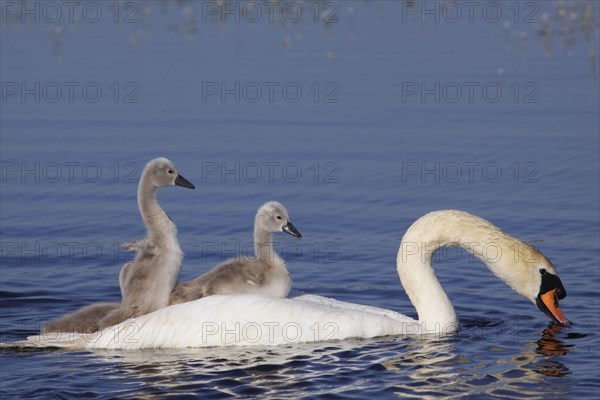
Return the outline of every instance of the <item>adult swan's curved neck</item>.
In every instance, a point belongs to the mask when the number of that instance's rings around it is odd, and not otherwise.
[[[562,285],[555,285],[551,298],[544,298],[544,276],[555,278],[560,284],[554,267],[546,257],[529,245],[505,233],[486,220],[465,212],[453,210],[445,210],[430,213],[417,220],[407,231],[402,240],[397,257],[397,268],[402,284],[418,314],[420,332],[451,332],[457,329],[458,320],[452,304],[435,276],[431,263],[433,254],[441,247],[452,246],[459,246],[482,260],[494,274],[520,294],[529,299],[552,318],[562,323],[567,322],[559,308],[557,298],[563,298],[565,294]],[[546,308],[546,303],[555,304],[556,308],[549,304],[550,310]]]

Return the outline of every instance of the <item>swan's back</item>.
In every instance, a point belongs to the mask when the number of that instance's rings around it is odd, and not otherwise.
[[[330,340],[339,340],[353,337],[366,338],[403,333],[404,323],[416,322],[400,314],[367,306],[360,306],[315,296],[306,296],[290,299],[278,299],[257,295],[223,296],[217,295],[169,307],[136,319],[129,320],[119,325],[118,331],[122,331],[125,335],[115,338],[114,329],[108,330],[94,343],[90,343],[89,348],[175,348],[238,345],[273,345]]]
[[[318,296],[304,296],[288,299],[279,299],[258,295],[215,295],[190,302],[171,306],[137,318],[128,320],[95,334],[66,337],[62,339],[55,337],[50,341],[38,336],[29,338],[29,342],[38,342],[40,347],[56,347],[102,349],[182,348],[191,347],[277,345],[354,338],[366,338],[415,332],[416,321],[399,313],[374,307],[346,303]]]

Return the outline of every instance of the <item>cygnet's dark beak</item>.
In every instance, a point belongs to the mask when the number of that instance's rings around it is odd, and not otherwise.
[[[282,227],[282,231],[287,233],[297,238],[302,238],[302,236],[301,234],[295,226],[289,221],[288,222],[285,226]]]
[[[187,188],[194,189],[195,189],[195,186],[185,178],[182,175],[178,174],[175,180],[175,185]]]

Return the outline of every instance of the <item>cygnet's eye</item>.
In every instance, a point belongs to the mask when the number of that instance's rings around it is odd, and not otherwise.
[[[171,169],[169,169],[168,172],[169,174],[173,174],[175,172]]]
[[[283,219],[282,218],[282,217],[278,215],[276,218],[279,220]]]

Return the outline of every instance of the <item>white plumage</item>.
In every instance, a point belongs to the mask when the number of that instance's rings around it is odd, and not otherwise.
[[[431,263],[431,257],[438,248],[448,245],[461,246],[480,258],[501,279],[522,295],[534,303],[541,300],[548,308],[538,302],[538,306],[552,318],[564,324],[569,323],[559,309],[557,296],[566,295],[553,265],[539,252],[525,243],[504,233],[486,220],[464,212],[450,210],[430,213],[419,219],[409,228],[402,241],[397,258],[397,268],[400,279],[420,318],[416,320],[390,310],[344,302],[313,295],[284,299],[251,294],[243,295],[215,295],[168,307],[137,318],[130,319],[95,334],[79,335],[34,336],[25,341],[2,345],[6,346],[49,347],[100,349],[184,348],[191,347],[275,345],[355,338],[368,338],[390,335],[443,335],[455,332],[458,326],[458,320],[453,307],[435,276]],[[491,259],[480,250],[492,243],[500,249],[499,255]]]

